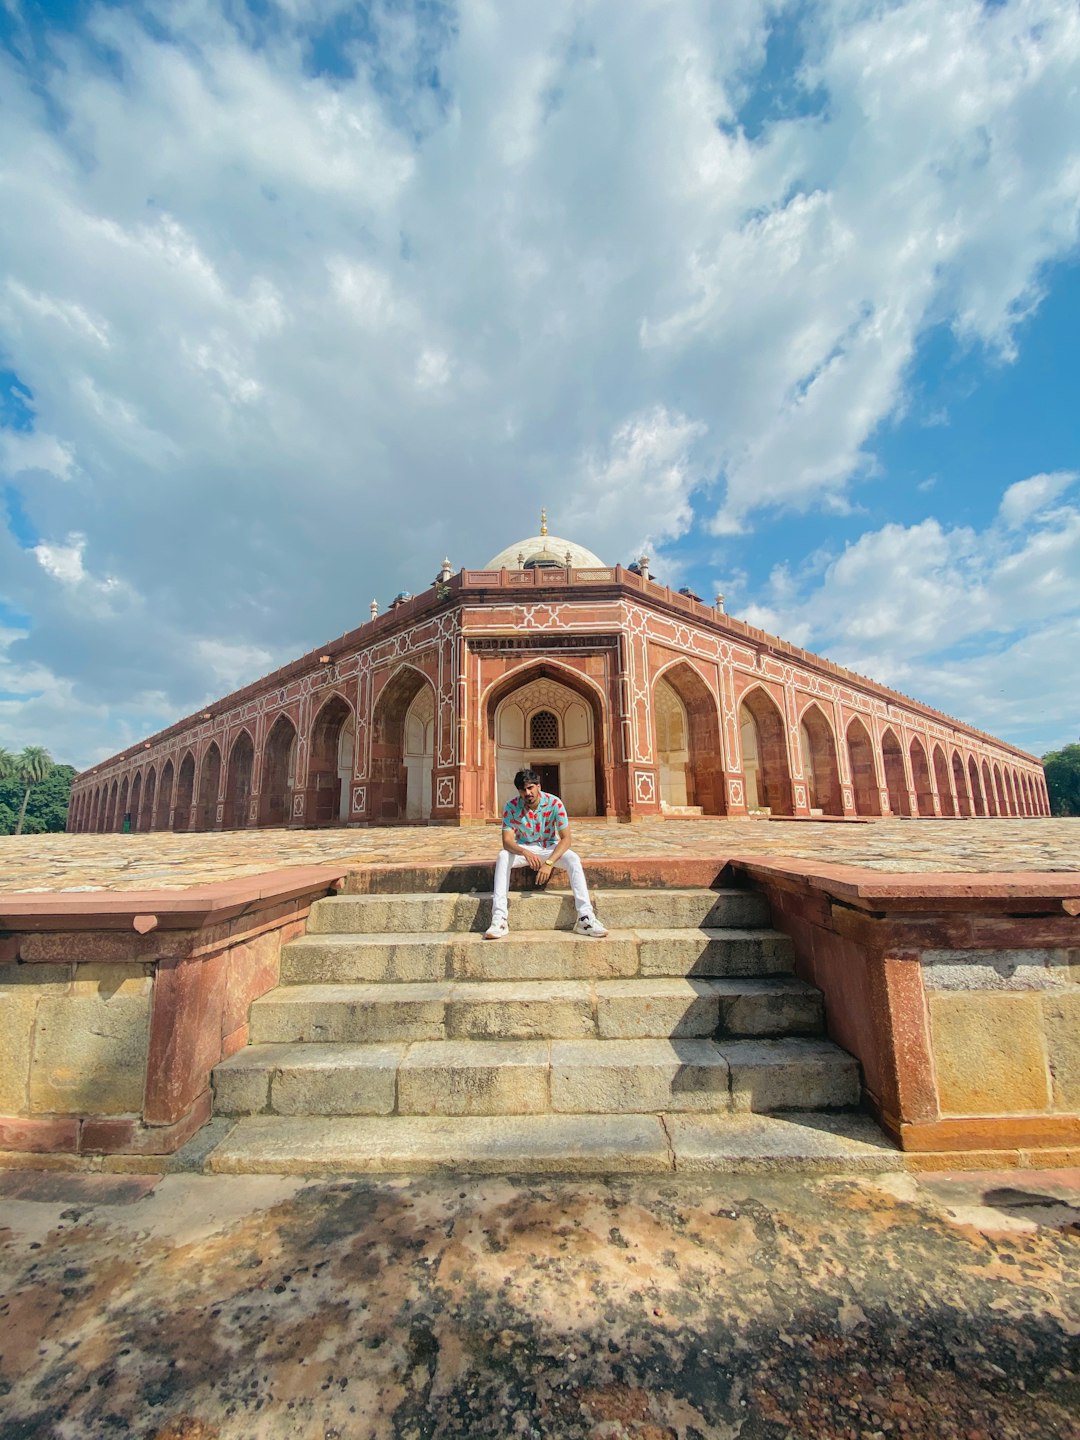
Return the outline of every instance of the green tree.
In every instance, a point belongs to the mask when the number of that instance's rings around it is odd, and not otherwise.
[[[71,787],[76,771],[73,767],[63,764],[54,764],[45,779],[32,786],[24,814],[22,833],[63,832],[66,828]],[[14,835],[26,788],[15,773],[0,782],[0,835]]]
[[[5,753],[4,766],[9,776],[13,776],[17,786],[22,793],[13,834],[20,835],[26,825],[27,811],[31,791],[48,777],[55,765],[47,750],[40,746],[30,745],[14,756]],[[36,832],[45,827],[40,823],[33,823],[28,828]]]
[[[1056,816],[1080,816],[1080,744],[1071,744],[1056,752],[1050,752],[1042,757],[1052,814]]]

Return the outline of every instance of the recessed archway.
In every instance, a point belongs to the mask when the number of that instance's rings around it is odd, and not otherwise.
[[[489,738],[494,741],[493,808],[497,814],[514,793],[513,778],[517,771],[528,766],[538,771],[544,789],[560,796],[570,816],[588,816],[602,813],[603,779],[599,753],[597,703],[560,671],[541,667],[517,676],[518,683],[505,686],[488,698]]]
[[[940,745],[935,745],[933,754],[934,770],[942,816],[954,817],[958,814],[953,794],[948,763]]]
[[[154,828],[154,816],[156,793],[156,768],[151,765],[146,776],[138,829],[149,831]]]
[[[965,817],[971,817],[973,812],[970,797],[967,786],[966,771],[959,753],[954,750],[952,760],[953,777],[960,816]]]
[[[870,734],[860,719],[855,716],[849,723],[847,730],[848,752],[856,812],[860,815],[876,816],[881,814],[881,800]]]
[[[230,753],[226,781],[226,795],[223,819],[223,828],[246,828],[249,822],[249,811],[254,761],[254,745],[251,735],[246,729],[242,729],[235,739]]]
[[[792,815],[794,811],[784,718],[779,708],[764,690],[756,686],[743,697],[739,712],[747,810],[766,810],[773,815]]]
[[[910,818],[911,812],[908,787],[900,743],[892,729],[886,728],[882,736],[882,751],[883,765],[890,810],[892,814]]]
[[[129,800],[129,779],[125,775],[122,780],[119,793],[116,820],[116,830],[123,831],[130,823]]]
[[[996,817],[999,812],[988,760],[983,759],[981,771],[987,815]]]
[[[174,779],[174,772],[173,761],[168,759],[162,769],[157,802],[156,829],[165,830],[170,829],[170,815],[172,804],[172,794]]]
[[[313,724],[310,752],[308,780],[310,803],[308,822],[317,825],[327,825],[335,823],[348,815],[349,786],[352,770],[352,754],[355,735],[353,710],[340,694],[333,694],[322,707]],[[348,752],[343,766],[342,751]]]
[[[431,779],[434,743],[435,697],[433,686],[423,673],[411,665],[403,665],[390,676],[378,695],[372,712],[369,812],[373,820],[383,823],[429,818],[431,809]],[[421,746],[419,752],[407,757],[408,743]],[[430,764],[422,747],[430,742]]]
[[[221,773],[221,754],[216,741],[212,741],[204,755],[200,771],[198,809],[198,829],[204,831],[216,828],[217,810]]]
[[[802,751],[803,769],[808,785],[808,804],[812,812],[838,816],[843,814],[843,801],[836,747],[832,729],[819,707],[812,703],[804,712],[800,724],[800,742]]]
[[[267,737],[264,750],[260,824],[277,828],[286,825],[291,818],[295,776],[297,737],[296,727],[287,715],[279,714]]]
[[[979,817],[986,817],[986,807],[981,786],[978,766],[973,756],[969,756],[967,768],[969,781],[969,788],[975,815]]]
[[[706,815],[725,814],[722,752],[716,701],[699,673],[683,661],[669,667],[656,679],[653,690],[653,715],[662,807],[667,809],[696,808]]]
[[[934,807],[933,786],[925,749],[918,737],[914,737],[910,743],[909,752],[918,813],[922,817],[934,816],[936,812]]]
[[[189,750],[183,757],[178,773],[173,829],[178,832],[186,831],[192,828],[192,809],[194,801],[195,763],[193,752]]]

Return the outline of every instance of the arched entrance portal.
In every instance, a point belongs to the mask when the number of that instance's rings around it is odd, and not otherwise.
[[[332,824],[347,817],[355,731],[352,710],[341,696],[333,695],[320,711],[313,726],[308,781],[310,801],[309,820],[316,825]]]
[[[204,831],[212,829],[216,826],[217,805],[220,786],[221,762],[221,754],[216,742],[211,742],[202,762],[199,783],[198,818],[197,828]]]
[[[653,711],[662,808],[696,807],[704,814],[719,815],[725,813],[722,757],[716,704],[700,675],[690,665],[678,664],[665,671],[654,686]]]
[[[881,801],[870,735],[863,723],[856,717],[849,723],[847,733],[848,752],[856,812],[860,815],[881,815]]]
[[[369,808],[372,819],[379,823],[430,818],[435,716],[435,693],[430,681],[419,670],[405,664],[393,674],[382,689],[375,704],[372,717],[371,792]]]
[[[229,759],[226,787],[226,802],[223,821],[224,828],[245,828],[249,820],[249,807],[254,761],[254,746],[250,733],[244,728],[236,738]]]
[[[266,740],[264,756],[260,824],[267,826],[282,826],[288,823],[292,812],[292,799],[295,782],[295,763],[297,739],[296,729],[289,717],[283,714],[275,721]]]
[[[178,774],[174,826],[174,831],[186,831],[190,828],[195,776],[195,764],[192,752],[188,751],[182,760]]]
[[[489,737],[493,739],[495,754],[493,807],[496,815],[514,791],[513,777],[520,768],[531,767],[539,772],[543,789],[560,796],[570,816],[587,816],[603,813],[603,778],[600,758],[599,725],[596,703],[550,671],[534,672],[514,689],[493,697],[489,709]]]
[[[912,740],[909,751],[918,812],[922,818],[935,815],[932,783],[925,748],[916,736]]]
[[[894,732],[887,728],[882,735],[882,758],[890,810],[895,815],[910,817],[911,812],[908,788],[900,744]]]
[[[820,709],[812,704],[805,710],[800,726],[800,738],[804,773],[808,783],[808,800],[810,811],[830,815],[843,815],[843,805],[835,743],[831,729]]]
[[[784,720],[779,708],[760,688],[754,688],[744,699],[740,707],[740,731],[748,811],[767,810],[772,814],[790,815],[794,813]]]

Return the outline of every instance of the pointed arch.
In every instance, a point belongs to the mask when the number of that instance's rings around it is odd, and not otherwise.
[[[116,810],[118,795],[118,787],[117,782],[114,778],[108,791],[108,800],[105,807],[105,815],[103,831],[107,833],[116,830]]]
[[[934,816],[936,812],[934,805],[933,786],[925,747],[918,736],[912,738],[909,748],[909,756],[916,799],[917,812],[920,817]]]
[[[489,814],[497,816],[512,790],[512,778],[515,770],[526,764],[546,765],[549,775],[545,788],[553,788],[549,772],[557,771],[558,788],[570,814],[581,816],[607,813],[608,779],[605,768],[606,702],[602,689],[573,669],[548,660],[524,663],[489,686],[481,700],[485,722],[480,753],[484,791],[488,798]],[[562,745],[557,752],[531,752],[527,724],[533,712],[546,706],[556,711],[560,720]]]
[[[129,820],[129,779],[126,774],[122,779],[118,796],[115,829],[122,832],[125,825]]]
[[[226,793],[223,817],[223,829],[246,828],[250,820],[249,810],[254,764],[254,741],[250,731],[243,726],[235,737],[230,750],[226,778]]]
[[[154,828],[155,805],[157,784],[156,766],[151,765],[146,773],[139,819],[139,830],[149,831]]]
[[[165,763],[162,768],[156,810],[156,828],[160,830],[168,830],[170,826],[170,816],[172,805],[172,795],[174,780],[174,769],[171,757]]]
[[[1004,779],[1008,803],[1009,814],[1014,817],[1018,814],[1018,807],[1012,772],[1007,765],[1004,771]]]
[[[1000,764],[995,760],[993,768],[994,785],[996,800],[996,815],[1005,816],[1009,813],[1003,782]]]
[[[128,805],[128,812],[130,816],[131,830],[136,832],[139,828],[139,822],[141,810],[142,790],[142,772],[137,772],[132,781]]]
[[[934,772],[942,815],[953,818],[958,814],[952,787],[950,769],[941,745],[935,744],[933,751]]]
[[[668,805],[699,807],[705,815],[720,815],[726,812],[719,716],[715,698],[698,671],[686,661],[675,661],[658,673],[653,686],[653,715],[657,731],[657,755],[660,772],[661,797]]]
[[[306,818],[309,824],[326,825],[337,823],[348,815],[349,788],[355,739],[355,720],[352,706],[340,692],[335,690],[325,700],[314,719],[309,752],[308,779],[309,801]],[[343,751],[348,751],[343,763]]]
[[[284,826],[291,819],[296,767],[297,731],[290,717],[282,712],[275,720],[265,740],[262,773],[262,788],[259,824],[266,826]]]
[[[954,749],[952,759],[952,770],[958,806],[960,815],[964,817],[971,817],[973,813],[971,800],[967,785],[967,775],[964,764],[958,751]]]
[[[784,717],[778,705],[762,687],[754,686],[742,697],[739,710],[747,804],[748,809],[767,809],[771,814],[790,815],[794,813],[793,796]]]
[[[832,727],[817,703],[812,703],[804,710],[800,723],[800,742],[802,750],[803,772],[807,779],[809,809],[828,815],[843,815],[843,800],[836,746]]]
[[[987,811],[982,789],[978,765],[974,756],[969,754],[967,766],[967,771],[969,783],[969,790],[975,815],[979,817],[985,817]]]
[[[178,768],[173,830],[179,832],[187,832],[194,824],[193,812],[195,780],[195,760],[193,751],[189,749],[184,755]]]
[[[911,817],[911,809],[907,779],[901,746],[897,735],[891,727],[887,727],[882,734],[882,760],[891,814],[906,817]]]
[[[100,798],[101,794],[100,787],[95,786],[92,793],[89,816],[89,827],[90,831],[96,833],[98,828],[100,809]]]
[[[987,816],[997,816],[998,812],[996,797],[994,791],[992,778],[988,761],[984,757],[981,767],[981,777],[985,808]]]
[[[859,717],[855,715],[847,726],[846,737],[856,814],[867,816],[877,816],[881,814],[881,799],[872,741],[868,729]]]
[[[220,750],[216,741],[212,739],[204,754],[199,775],[197,829],[204,831],[215,829],[217,825],[217,807],[220,788],[222,763]]]

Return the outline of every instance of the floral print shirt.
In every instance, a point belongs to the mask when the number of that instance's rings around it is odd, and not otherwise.
[[[513,831],[519,844],[538,846],[545,849],[554,848],[558,843],[561,835],[568,827],[568,817],[562,800],[557,796],[541,791],[538,804],[535,810],[529,810],[523,796],[517,795],[505,804],[502,816],[502,827]]]

